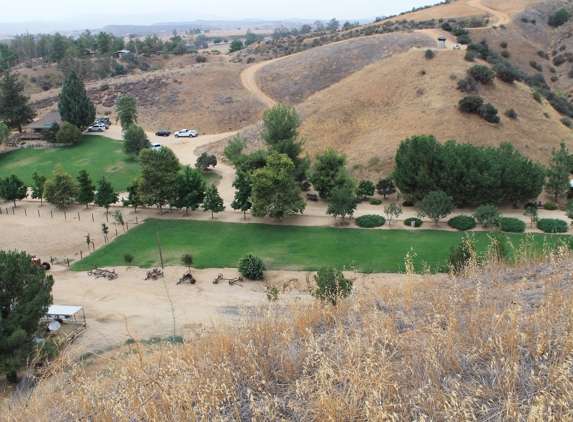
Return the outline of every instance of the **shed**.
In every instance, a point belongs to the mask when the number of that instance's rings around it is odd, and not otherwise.
[[[130,51],[128,50],[120,50],[113,53],[113,55],[114,58],[120,58],[124,56],[125,55],[130,54]]]
[[[446,37],[442,36],[438,37],[438,48],[444,49],[445,47],[446,49]]]
[[[32,133],[40,134],[44,131],[51,128],[54,123],[62,124],[62,120],[59,112],[48,112],[46,116],[25,126],[24,129],[31,129]]]

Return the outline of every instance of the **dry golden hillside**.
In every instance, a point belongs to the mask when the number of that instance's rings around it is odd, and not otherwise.
[[[502,118],[500,124],[491,124],[473,114],[462,113],[457,108],[457,103],[465,95],[456,89],[458,79],[466,76],[467,69],[477,63],[464,60],[464,51],[442,50],[432,60],[425,59],[423,50],[412,50],[403,54],[399,54],[369,66],[339,83],[314,95],[298,107],[303,119],[301,134],[307,138],[306,151],[312,155],[321,152],[329,146],[347,154],[350,164],[359,164],[363,168],[354,175],[375,179],[376,175],[384,175],[392,169],[395,152],[400,141],[413,135],[422,134],[434,134],[442,143],[449,139],[481,145],[493,146],[505,141],[511,141],[517,149],[531,158],[545,163],[552,148],[564,139],[571,148],[571,130],[560,123],[561,116],[548,104],[541,105],[532,99],[530,87],[520,83],[508,84],[497,80],[490,86],[482,86],[478,93],[498,108]],[[519,117],[515,121],[503,116],[504,110],[514,108]]]

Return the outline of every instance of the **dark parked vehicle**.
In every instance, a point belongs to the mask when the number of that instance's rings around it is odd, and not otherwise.
[[[167,130],[161,130],[157,132],[156,131],[155,136],[169,136],[170,134],[171,133]]]

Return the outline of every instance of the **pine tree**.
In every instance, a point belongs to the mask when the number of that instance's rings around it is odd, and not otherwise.
[[[110,204],[115,204],[118,200],[118,193],[114,192],[113,188],[110,182],[107,181],[103,175],[102,178],[98,180],[97,192],[95,196],[94,203],[98,206],[102,206],[106,208],[106,213],[108,213]]]
[[[79,187],[78,193],[76,197],[76,202],[80,204],[85,204],[88,210],[88,204],[94,201],[95,197],[95,187],[92,182],[86,170],[81,170],[77,179],[79,184],[78,189]]]
[[[26,85],[24,81],[17,82],[17,76],[11,75],[6,71],[3,78],[0,81],[0,121],[2,121],[9,127],[15,129],[16,127],[21,134],[22,126],[31,123],[37,114],[26,104],[30,97],[22,95]]]
[[[27,197],[27,187],[22,180],[17,177],[17,176],[13,174],[0,182],[0,197],[8,201],[13,201],[15,208],[16,206],[16,200],[21,200]]]
[[[218,192],[217,188],[214,185],[206,189],[205,196],[202,206],[204,211],[212,211],[212,220],[214,217],[214,213],[222,212],[225,208],[223,201]]]
[[[547,170],[547,180],[545,186],[547,192],[555,195],[555,200],[557,201],[558,196],[565,196],[569,193],[570,189],[569,153],[564,142],[561,142],[559,151],[553,148],[549,162],[549,166]]]
[[[46,275],[44,269],[30,264],[32,258],[27,253],[14,251],[0,251],[0,305],[1,314],[0,335],[0,374],[5,374],[8,382],[17,383],[17,371],[27,367],[28,359],[37,344],[35,340],[39,322],[53,300],[51,293],[54,280],[51,275]]]
[[[82,131],[86,129],[95,119],[95,105],[88,97],[82,80],[78,77],[73,69],[72,69],[66,78],[62,87],[59,97],[58,108],[62,121],[66,121],[76,126]]]
[[[251,180],[248,174],[239,170],[237,170],[235,179],[232,185],[236,190],[233,202],[231,203],[231,207],[236,210],[241,210],[244,214],[244,218],[246,221],[246,212],[253,206],[249,199],[251,195]]]
[[[117,118],[115,122],[120,121],[122,131],[127,131],[130,126],[136,124],[138,120],[137,103],[136,99],[132,95],[131,93],[127,93],[119,98],[116,105]]]
[[[34,179],[34,184],[32,187],[33,190],[31,195],[32,199],[40,199],[41,201],[41,206],[43,205],[43,201],[45,186],[44,186],[47,179],[46,176],[41,176],[36,172],[32,175],[33,181]]]

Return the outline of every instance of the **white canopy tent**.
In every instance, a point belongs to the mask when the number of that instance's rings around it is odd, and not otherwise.
[[[53,305],[48,308],[45,318],[49,320],[56,320],[61,323],[65,322],[82,325],[85,325],[86,321],[85,314],[83,307],[79,306],[71,306]]]

